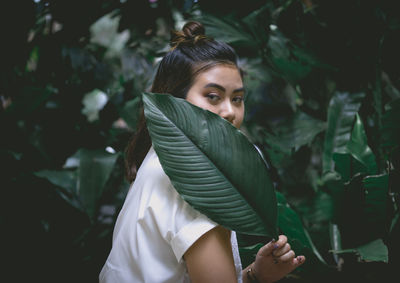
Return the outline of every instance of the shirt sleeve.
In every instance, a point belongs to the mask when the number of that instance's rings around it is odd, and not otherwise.
[[[168,186],[164,186],[161,190],[165,190],[163,194],[165,198],[164,199],[165,205],[158,206],[158,208],[164,207],[164,209],[160,209],[157,214],[160,215],[158,224],[166,241],[170,244],[172,250],[178,262],[181,260],[185,252],[203,235],[218,225],[218,224],[210,219],[205,215],[195,209],[184,200],[175,189],[171,183],[169,182]]]
[[[172,184],[170,180],[163,170],[157,157],[152,160],[151,170],[147,180],[152,179],[147,184],[146,190],[151,191],[147,206],[145,215],[150,216],[153,220],[147,222],[156,222],[157,229],[163,239],[168,242],[178,262],[181,261],[184,254],[200,237],[218,225],[218,224],[192,207],[181,197]]]
[[[171,241],[171,246],[177,260],[180,261],[187,250],[203,235],[210,230],[219,225],[204,215],[196,211],[198,215],[193,216],[193,213],[187,213],[186,218],[186,223],[180,227],[179,227]],[[194,209],[187,204],[187,210]]]

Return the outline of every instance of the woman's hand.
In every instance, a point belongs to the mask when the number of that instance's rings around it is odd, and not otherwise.
[[[278,240],[274,242],[270,242],[261,248],[257,253],[255,261],[249,268],[252,268],[251,272],[254,277],[260,282],[274,282],[282,278],[293,270],[301,265],[305,262],[305,256],[298,256],[296,257],[295,253],[287,242],[287,237],[283,235],[280,235]]]

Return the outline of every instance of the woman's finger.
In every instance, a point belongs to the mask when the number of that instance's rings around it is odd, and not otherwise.
[[[287,237],[284,235],[280,235],[278,239],[275,243],[276,244],[280,247],[283,247],[287,242]]]
[[[292,261],[295,257],[295,252],[292,250],[291,250],[286,253],[278,257],[275,257],[275,259],[279,262],[288,262]]]
[[[259,256],[263,256],[264,257],[272,255],[272,252],[280,247],[279,246],[276,242],[270,241],[272,242],[270,242],[259,249],[258,254]]]
[[[273,251],[272,255],[276,257],[282,256],[283,255],[291,250],[291,247],[289,243],[286,243],[284,246]]]

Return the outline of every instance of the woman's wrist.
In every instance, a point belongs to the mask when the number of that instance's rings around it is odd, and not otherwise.
[[[245,271],[246,275],[245,274],[247,281],[245,282],[256,283],[271,283],[275,281],[268,281],[270,280],[264,281],[260,281],[258,277],[255,269],[255,262],[253,262],[247,267]]]
[[[259,283],[256,276],[254,272],[254,262],[251,264],[250,265],[248,269],[247,267],[246,276],[248,281],[252,283]]]
[[[255,283],[259,283],[255,274],[254,266],[254,262],[251,264],[250,264],[246,271],[246,277],[248,281],[248,282]]]

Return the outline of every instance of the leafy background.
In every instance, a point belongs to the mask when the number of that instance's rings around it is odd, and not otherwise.
[[[113,225],[129,186],[123,177],[124,167],[123,153],[127,142],[136,129],[141,92],[148,89],[160,58],[168,49],[170,30],[181,26],[188,19],[199,19],[204,23],[208,34],[231,44],[238,51],[242,68],[246,71],[245,84],[248,91],[243,131],[264,153],[270,165],[278,196],[278,222],[281,232],[288,235],[296,252],[306,254],[308,262],[281,282],[390,282],[399,278],[394,268],[400,263],[399,233],[400,143],[400,67],[400,13],[394,0],[368,1],[281,0],[215,1],[169,0],[11,1],[2,2],[0,68],[1,178],[1,251],[6,263],[2,268],[4,276],[10,275],[13,282],[31,281],[50,282],[95,282],[110,249]],[[244,262],[252,257],[253,251],[249,248],[241,250]],[[256,243],[258,239],[240,238],[241,243]]]

